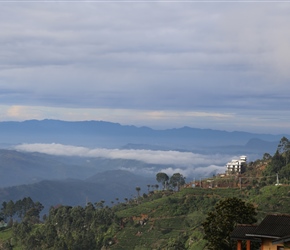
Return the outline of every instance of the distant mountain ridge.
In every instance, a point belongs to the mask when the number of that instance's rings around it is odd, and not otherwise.
[[[282,134],[278,135],[266,134],[260,134],[236,131],[232,132],[217,130],[192,128],[188,127],[177,128],[161,130],[157,130],[147,127],[138,127],[103,121],[75,121],[75,122],[56,120],[29,120],[21,122],[0,122],[0,141],[2,145],[25,143],[57,143],[89,146],[120,147],[129,143],[138,144],[144,144],[189,149],[195,148],[201,146],[215,146],[238,145],[244,145],[251,139],[255,138],[266,141],[275,142],[279,141],[282,137],[287,135]]]
[[[242,145],[238,145],[216,146],[205,146],[197,148],[193,150],[189,150],[177,148],[170,148],[165,146],[161,146],[141,144],[128,144],[122,147],[122,149],[153,150],[157,150],[166,151],[173,150],[181,152],[191,152],[203,154],[217,154],[215,153],[224,154],[229,154],[242,155],[240,154],[249,155],[254,155],[260,157],[265,153],[273,154],[277,149],[278,141],[273,141],[275,142],[261,140],[261,139],[254,138],[249,140],[246,144]]]

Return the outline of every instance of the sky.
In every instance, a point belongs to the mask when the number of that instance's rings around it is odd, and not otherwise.
[[[104,120],[128,125],[145,126],[160,129],[188,126],[190,127],[277,134],[290,133],[290,34],[289,30],[290,16],[290,1],[137,1],[83,1],[79,0],[71,1],[31,1],[19,0],[17,1],[0,1],[0,121],[21,121],[31,119],[56,119],[72,121],[87,120]]]

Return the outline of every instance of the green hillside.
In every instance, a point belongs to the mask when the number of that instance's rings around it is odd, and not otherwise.
[[[214,178],[218,185],[212,185],[214,188],[202,187],[194,187],[188,185],[179,191],[161,190],[152,191],[137,198],[127,199],[123,202],[115,201],[111,207],[105,206],[103,201],[99,201],[93,204],[89,203],[84,207],[78,206],[74,207],[66,206],[52,207],[44,222],[39,219],[39,215],[33,206],[21,219],[22,222],[16,223],[10,228],[0,232],[0,249],[23,249],[36,250],[46,249],[75,250],[84,249],[88,250],[103,249],[127,250],[136,249],[174,250],[179,249],[206,250],[206,242],[203,238],[204,234],[202,225],[209,211],[213,210],[216,203],[226,198],[236,197],[253,204],[257,211],[257,218],[259,223],[268,213],[285,213],[290,214],[290,190],[288,172],[290,166],[289,141],[283,147],[279,145],[274,157],[266,153],[262,159],[248,164],[243,174],[230,178],[218,176]],[[10,209],[1,210],[11,216]],[[279,175],[280,183],[276,182]]]

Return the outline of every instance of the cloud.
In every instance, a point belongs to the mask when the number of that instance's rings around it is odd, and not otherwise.
[[[68,145],[56,144],[44,144],[36,143],[34,144],[23,144],[15,146],[15,149],[18,150],[30,152],[36,152],[54,155],[74,156],[89,157],[102,157],[116,159],[130,159],[142,161],[147,163],[156,164],[171,164],[183,166],[192,165],[198,165],[215,164],[219,163],[226,162],[229,156],[222,156],[218,154],[213,155],[209,158],[207,155],[197,154],[189,152],[170,151],[152,150],[133,150],[97,148],[93,149]]]
[[[142,123],[142,116],[136,121],[135,115],[140,110],[147,113],[147,118],[151,117],[156,124],[167,124],[171,115],[178,118],[183,125],[219,126],[234,129],[242,123],[244,128],[253,129],[250,121],[261,114],[263,120],[265,112],[274,119],[280,111],[289,112],[290,74],[288,68],[290,58],[288,25],[290,17],[289,3],[250,3],[146,2],[90,2],[77,1],[73,4],[63,2],[44,4],[29,2],[6,4],[1,5],[0,26],[2,33],[0,40],[1,49],[0,62],[1,105],[10,106],[29,106],[42,107],[42,115],[48,117],[65,115],[65,109],[77,109],[73,112],[79,121],[89,109],[103,110],[108,109],[106,121],[118,118],[113,116],[115,110],[124,111],[127,123]],[[278,123],[276,128],[276,132],[283,127],[286,132],[286,125]],[[272,123],[269,127],[264,128],[268,131],[276,125]],[[257,126],[267,126],[266,122]],[[123,119],[121,112],[118,119]],[[24,118],[19,114],[19,120]],[[166,113],[166,120],[162,112]]]
[[[13,106],[9,108],[7,112],[8,116],[13,117],[19,117],[23,111],[21,107],[19,106]]]
[[[19,120],[20,119],[26,120],[27,119],[37,119],[41,118],[41,112],[35,107],[30,107],[14,105],[14,106],[7,107],[6,115],[4,116],[8,117],[13,120],[15,118]]]
[[[212,165],[208,165],[210,166],[191,168],[193,167],[181,168],[169,168],[161,169],[160,172],[163,172],[169,175],[170,176],[174,174],[175,173],[181,173],[183,176],[188,177],[195,177],[197,178],[202,177],[206,177],[210,176],[215,175],[218,173],[225,173],[225,166]]]
[[[176,127],[182,127],[186,125],[193,124],[193,120],[196,124],[195,127],[203,127],[202,120],[207,124],[211,124],[211,120],[227,123],[228,120],[237,120],[234,114],[210,113],[205,112],[169,111],[162,110],[162,111],[135,110],[123,109],[98,109],[80,108],[76,109],[72,108],[50,107],[40,106],[14,106],[0,105],[0,120],[3,121],[12,120],[21,121],[19,120],[36,119],[41,120],[46,118],[71,121],[86,120],[98,120],[109,121],[119,123],[126,125],[147,126],[158,129],[162,129]],[[16,113],[11,111],[21,108],[21,112]],[[226,129],[224,126],[222,129]]]
[[[213,173],[226,171],[224,166],[231,158],[231,156],[218,154],[214,155],[205,155],[188,152],[169,151],[137,150],[128,150],[114,149],[98,148],[92,149],[67,145],[57,144],[23,144],[15,146],[16,150],[28,152],[36,152],[54,155],[89,157],[100,157],[112,159],[125,159],[136,160],[151,164],[158,164],[167,165],[171,166],[167,168],[153,167],[141,169],[137,168],[121,168],[132,172],[136,172],[146,174],[156,174],[156,171],[162,171],[171,174],[179,172],[187,176],[192,176],[209,175]]]
[[[165,173],[169,176],[171,176],[175,173],[179,173],[181,174],[189,180],[190,179],[197,178],[210,177],[219,173],[225,173],[225,166],[210,165],[210,166],[199,167],[187,166],[182,168],[178,167],[160,168],[145,168],[139,169],[141,168],[135,168],[121,167],[120,169],[132,172],[136,174],[148,175],[155,176],[157,172],[161,172]]]
[[[232,131],[249,131],[259,133],[273,133],[280,134],[284,131],[288,134],[290,111],[278,110],[274,111],[268,110],[251,110],[247,109],[231,110],[231,112],[221,112],[221,109],[217,112],[194,112],[190,111],[162,110],[159,111],[131,109],[115,109],[105,108],[101,109],[85,108],[72,108],[52,107],[38,106],[0,105],[0,120],[3,121],[11,120],[18,121],[30,119],[35,119],[42,120],[47,118],[61,120],[72,121],[95,120],[109,121],[119,123],[126,125],[145,126],[151,127],[157,129],[162,129],[182,127],[187,126],[201,128],[207,128]],[[19,112],[15,112],[17,109]]]

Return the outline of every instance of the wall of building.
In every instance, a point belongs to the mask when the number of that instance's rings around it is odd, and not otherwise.
[[[264,239],[262,242],[262,246],[261,250],[277,250],[278,248],[276,247],[281,246],[283,247],[283,244],[279,244],[273,245],[272,243],[272,239],[270,240]],[[290,248],[285,248],[284,246],[284,250],[289,250]]]

